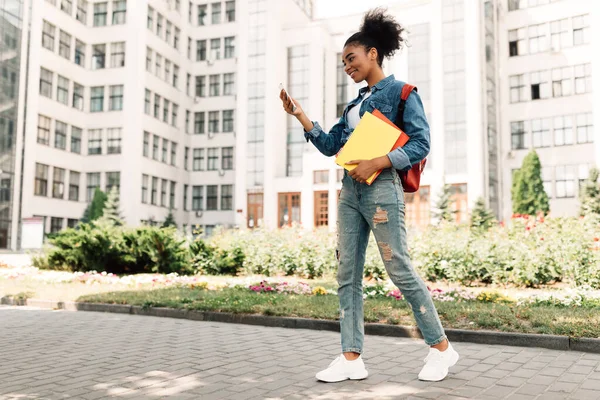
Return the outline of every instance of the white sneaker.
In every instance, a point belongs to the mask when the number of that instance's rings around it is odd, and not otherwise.
[[[359,380],[367,378],[368,374],[361,356],[360,356],[355,360],[351,361],[347,360],[343,354],[336,358],[333,362],[331,362],[327,369],[321,371],[316,374],[316,378],[321,381],[328,382],[340,382],[348,379],[355,380]]]
[[[455,365],[459,359],[459,355],[453,348],[449,342],[448,344],[448,348],[443,352],[431,347],[428,356],[424,359],[425,364],[418,376],[419,380],[426,381],[441,381],[447,376],[449,368]]]

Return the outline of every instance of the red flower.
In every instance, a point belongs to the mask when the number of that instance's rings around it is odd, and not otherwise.
[[[596,237],[595,236],[593,240],[595,241],[593,242],[597,242],[600,241],[600,238]]]

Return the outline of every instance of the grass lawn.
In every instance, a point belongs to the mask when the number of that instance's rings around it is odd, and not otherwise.
[[[184,308],[196,310],[314,318],[336,320],[338,316],[338,298],[334,295],[312,296],[256,293],[241,289],[226,289],[219,291],[185,288],[165,288],[153,290],[123,291],[80,296],[77,301],[145,306]],[[574,308],[485,303],[473,301],[460,301],[456,302],[436,302],[440,317],[445,327],[476,330],[481,329],[512,332],[566,335],[577,337],[600,337],[600,308]],[[365,299],[365,321],[405,325],[415,325],[412,313],[406,301],[386,298]]]

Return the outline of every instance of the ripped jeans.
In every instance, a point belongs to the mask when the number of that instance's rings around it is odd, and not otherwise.
[[[412,267],[407,246],[407,236],[404,218],[405,213],[404,194],[399,176],[394,169],[390,168],[382,171],[371,185],[359,183],[350,177],[346,170],[343,178],[338,207],[338,235],[337,256],[339,261],[337,277],[340,306],[340,323],[342,351],[362,353],[364,336],[364,317],[362,284],[366,250],[371,230],[373,231],[386,270],[391,280],[399,289],[413,311],[415,319],[426,343],[431,346],[442,342],[446,337],[430,294],[424,282]]]

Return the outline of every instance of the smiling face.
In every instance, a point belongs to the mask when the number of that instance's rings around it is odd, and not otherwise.
[[[369,75],[372,69],[378,67],[377,58],[377,50],[373,47],[367,52],[363,45],[351,43],[344,47],[341,60],[344,66],[344,70],[353,80],[356,83],[360,82],[366,79]]]

